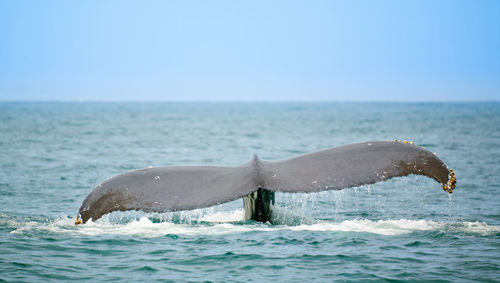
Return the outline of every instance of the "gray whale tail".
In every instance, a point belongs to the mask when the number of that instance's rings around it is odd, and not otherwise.
[[[90,219],[96,220],[105,214],[115,211],[140,210],[147,212],[163,212],[187,210],[207,207],[243,198],[245,207],[245,218],[264,222],[270,219],[270,202],[274,202],[274,192],[317,192],[327,190],[336,190],[384,181],[394,177],[405,176],[412,174],[423,175],[431,178],[440,183],[445,191],[452,194],[456,180],[454,172],[450,169],[434,154],[409,142],[392,141],[390,142],[369,142],[353,144],[320,151],[285,160],[273,162],[260,160],[255,154],[252,160],[240,166],[232,167],[210,166],[179,166],[148,168],[132,171],[115,176],[96,186],[84,200],[79,210],[79,216],[74,224],[85,223]]]

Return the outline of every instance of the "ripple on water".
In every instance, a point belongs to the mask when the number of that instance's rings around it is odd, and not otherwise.
[[[498,163],[500,112],[498,103],[478,104],[337,104],[333,103],[243,104],[171,104],[20,103],[0,105],[0,247],[0,276],[3,280],[35,282],[50,281],[210,281],[215,282],[364,281],[498,281],[500,224]],[[73,215],[91,188],[107,178],[129,169],[178,164],[240,164],[248,160],[256,150],[263,159],[278,160],[321,149],[357,142],[397,138],[411,140],[439,154],[457,173],[458,187],[452,198],[446,197],[434,181],[413,176],[347,190],[306,195],[302,194],[278,195],[273,225],[242,221],[241,200],[211,209],[180,213],[151,214],[138,212],[110,214],[98,221],[75,227],[72,217],[61,216],[62,212]],[[450,122],[455,130],[449,131]]]

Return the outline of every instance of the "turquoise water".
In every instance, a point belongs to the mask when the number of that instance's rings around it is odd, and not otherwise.
[[[500,277],[500,104],[317,103],[8,103],[0,103],[0,279],[11,281],[81,280],[88,281],[183,281],[250,282],[275,281],[281,282],[312,281],[319,282],[381,280],[424,281],[498,281]],[[151,166],[180,165],[237,165],[246,162],[257,152],[262,159],[278,160],[309,152],[356,142],[405,138],[436,153],[457,173],[457,187],[452,197],[441,190],[440,184],[421,176],[411,176],[341,191],[312,194],[277,194],[274,210],[275,225],[244,221],[241,200],[205,209],[173,213],[118,212],[110,214],[95,222],[74,227],[73,220],[82,201],[94,186],[112,176],[129,170]]]

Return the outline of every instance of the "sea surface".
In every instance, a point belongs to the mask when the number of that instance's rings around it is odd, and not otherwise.
[[[374,281],[500,282],[500,103],[150,103],[108,103],[2,102],[0,106],[0,281],[170,282],[293,282]],[[457,187],[450,197],[437,182],[422,176],[410,176],[344,190],[307,194],[277,193],[273,214],[273,224],[243,221],[243,202],[239,200],[205,209],[172,213],[116,212],[84,225],[74,226],[74,218],[84,198],[96,185],[110,177],[130,170],[154,166],[183,165],[237,165],[247,162],[255,152],[263,160],[279,160],[323,149],[359,142],[395,139],[412,141],[437,154],[457,174]]]

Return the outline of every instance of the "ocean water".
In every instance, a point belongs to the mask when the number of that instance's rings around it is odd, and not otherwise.
[[[385,281],[500,282],[500,103],[428,103],[416,104],[394,103],[27,103],[5,103],[0,103],[0,281],[65,281],[260,282],[275,281],[280,282]],[[248,161],[255,152],[264,160],[279,160],[322,149],[358,142],[395,139],[410,140],[434,152],[457,173],[457,188],[451,197],[433,180],[420,176],[411,176],[349,189],[311,194],[277,194],[272,224],[243,221],[242,200],[204,209],[172,213],[116,212],[84,225],[75,226],[73,220],[82,201],[95,185],[114,175],[130,170],[152,166],[181,165],[238,165]]]

